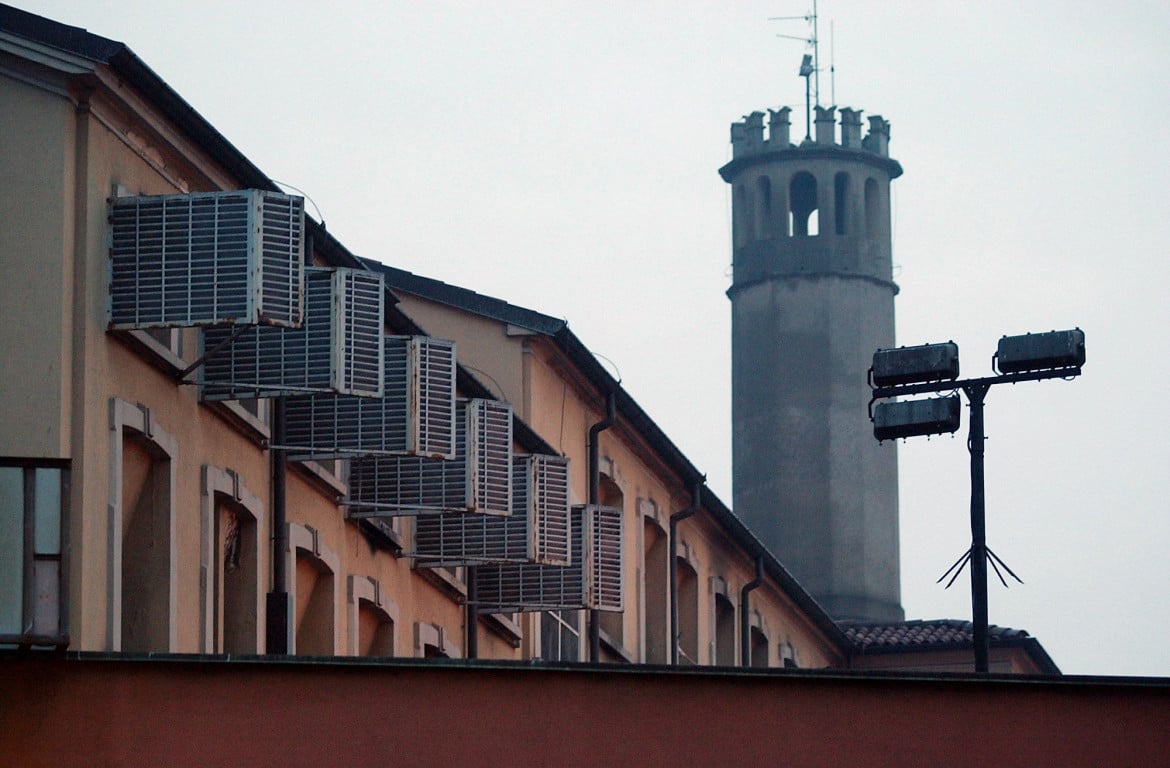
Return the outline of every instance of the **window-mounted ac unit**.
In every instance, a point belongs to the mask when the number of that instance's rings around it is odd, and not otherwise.
[[[350,460],[349,495],[344,501],[348,518],[385,517],[423,515],[447,512],[470,512],[509,516],[512,508],[512,411],[508,404],[493,400],[457,400],[455,454],[452,460],[440,460],[414,456],[367,456]]]
[[[286,428],[284,446],[293,460],[322,459],[382,454],[387,455],[401,454],[450,459],[455,455],[455,344],[451,341],[422,336],[384,336],[385,361],[385,393],[382,399],[339,395],[300,395],[286,398],[284,407]]]
[[[531,564],[485,564],[475,568],[476,604],[480,611],[494,613],[584,609],[620,612],[624,607],[622,510],[611,507],[586,505],[573,507],[571,515],[571,563],[565,567]]]
[[[107,317],[110,330],[250,324],[296,327],[302,322],[304,239],[303,198],[259,190],[242,190],[200,193],[112,198],[110,202],[109,288]]]
[[[564,566],[570,563],[569,461],[565,457],[542,455],[527,455],[513,457],[513,503],[511,516],[452,514],[434,515],[417,518],[414,525],[414,550],[411,554],[419,567],[473,565],[483,563],[535,563]]]
[[[323,392],[370,397],[382,397],[384,368],[383,285],[381,274],[358,269],[305,267],[306,310],[304,322],[299,330],[264,326],[242,329],[216,327],[202,330],[203,362],[201,378],[203,400],[221,400],[276,397],[313,392]]]

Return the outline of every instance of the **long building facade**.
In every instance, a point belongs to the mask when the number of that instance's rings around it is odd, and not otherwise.
[[[56,648],[84,654],[350,657],[694,665],[822,669],[915,667],[920,639],[873,642],[880,629],[844,630],[744,522],[702,484],[702,475],[560,320],[354,256],[120,42],[0,5],[0,314],[0,401],[9,411],[0,432],[0,649]],[[1057,671],[1032,637],[1002,635],[992,660],[1001,672]],[[969,634],[930,644],[931,669],[968,668]]]

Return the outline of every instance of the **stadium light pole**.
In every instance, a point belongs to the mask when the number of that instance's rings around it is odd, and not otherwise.
[[[959,391],[966,393],[971,411],[968,444],[971,482],[970,513],[972,540],[971,547],[941,578],[955,572],[950,584],[969,560],[971,567],[972,617],[975,673],[989,672],[987,565],[989,556],[1002,582],[997,562],[1015,578],[1015,574],[986,547],[984,457],[984,404],[991,385],[1080,376],[1085,359],[1084,333],[1078,329],[1001,338],[992,362],[995,376],[959,380],[958,348],[953,342],[876,350],[868,378],[873,393],[869,408],[877,440],[956,432],[960,425],[959,395],[896,401],[898,396]]]

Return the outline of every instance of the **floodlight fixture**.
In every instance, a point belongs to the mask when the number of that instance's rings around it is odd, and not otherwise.
[[[948,381],[956,379],[959,374],[959,354],[957,345],[952,341],[941,343],[878,350],[874,353],[871,372],[873,386],[884,387],[934,381]]]
[[[873,421],[875,438],[880,441],[926,435],[952,433],[959,429],[961,418],[960,397],[956,394],[951,396],[879,403],[875,408]]]
[[[812,63],[812,54],[804,54],[803,57],[799,72],[799,76],[807,78],[813,74],[814,70]]]
[[[1080,368],[1085,363],[1085,338],[1082,329],[1077,329],[1013,336],[1005,336],[1000,339],[994,360],[999,373],[1016,373],[1041,370],[1069,368]]]
[[[987,562],[1000,562],[986,544],[984,456],[984,409],[986,396],[994,384],[1076,377],[1085,361],[1085,340],[1083,331],[1076,329],[1001,338],[992,361],[996,375],[959,380],[958,349],[954,342],[876,350],[869,375],[873,396],[869,407],[875,438],[879,441],[923,435],[954,433],[960,427],[960,391],[966,394],[970,408],[968,451],[970,455],[971,496],[971,547],[952,568],[960,571],[969,562],[971,575],[974,666],[977,673],[989,672],[989,630],[987,600]],[[897,396],[951,391],[944,397],[896,401]]]

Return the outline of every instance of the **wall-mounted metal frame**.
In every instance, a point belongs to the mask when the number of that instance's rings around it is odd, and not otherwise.
[[[454,342],[430,337],[386,335],[383,340],[385,350],[384,397],[375,398],[340,395],[298,395],[285,398],[285,446],[292,460],[314,460],[375,455],[407,455],[449,460],[455,456],[456,355]]]
[[[623,562],[624,558],[622,509],[595,505],[573,506],[572,514],[571,565],[564,567],[529,564],[502,564],[480,565],[475,568],[475,607],[482,613],[530,612],[581,609],[619,612],[624,610]]]
[[[303,313],[304,221],[302,198],[275,192],[252,189],[183,194],[116,197],[110,199],[107,319],[110,330],[255,324],[299,328]]]
[[[533,563],[564,566],[570,564],[569,460],[565,457],[542,455],[526,455],[513,457],[513,508],[510,516],[454,514],[431,515],[417,518],[414,524],[414,550],[410,554],[418,567],[460,566],[487,563]]]
[[[343,501],[349,518],[411,516],[455,512],[509,515],[512,511],[512,411],[510,405],[495,400],[474,399],[457,401],[455,455],[450,461],[413,456],[367,456],[350,460],[349,494]]]
[[[281,397],[315,392],[382,398],[384,390],[383,304],[384,292],[381,274],[358,269],[305,267],[306,311],[301,329],[259,326],[242,333],[227,327],[205,328],[202,333],[201,397],[207,401]]]

